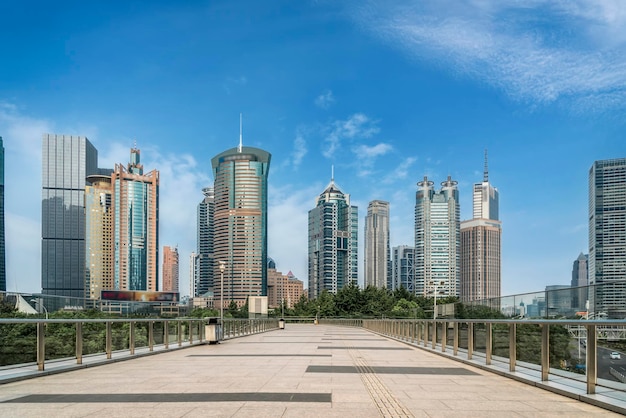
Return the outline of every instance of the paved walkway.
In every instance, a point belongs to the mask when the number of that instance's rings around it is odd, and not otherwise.
[[[481,370],[371,333],[361,328],[288,324],[285,329],[230,340],[218,345],[203,345],[115,363],[0,385],[0,417],[120,417],[139,416],[180,417],[431,417],[563,417],[618,416],[609,411]]]

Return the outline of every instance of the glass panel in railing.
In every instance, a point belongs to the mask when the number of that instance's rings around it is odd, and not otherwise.
[[[130,322],[112,322],[112,351],[127,350],[129,347],[129,338],[130,334],[129,332]]]
[[[83,338],[83,354],[87,355],[105,352],[106,342],[106,325],[102,322],[88,322],[83,324],[82,330]]]
[[[569,285],[552,285],[546,287],[545,297],[546,301],[546,314],[549,319],[571,319],[575,317],[576,310],[576,306],[578,302],[575,298],[577,294],[576,290]]]
[[[607,326],[598,326],[597,331],[597,375],[599,379],[603,379],[612,382],[619,383],[618,387],[623,391],[626,387],[622,384],[626,383],[626,327],[619,325],[609,325]]]
[[[17,323],[15,324],[0,324],[0,367],[19,364],[36,362],[37,358],[37,339],[36,324],[30,323]]]
[[[484,323],[475,323],[473,327],[474,335],[474,354],[480,353],[485,356],[486,352],[486,335],[487,331]]]
[[[153,334],[153,342],[155,345],[159,345],[164,343],[165,330],[163,321],[155,321],[154,323]]]
[[[518,324],[516,334],[517,332],[517,361],[519,366],[530,367],[534,369],[540,369],[541,361],[541,339],[542,335],[541,326],[536,324]]]
[[[468,324],[466,323],[460,323],[458,324],[459,328],[459,348],[462,349],[467,350],[468,348]]]
[[[510,330],[508,324],[492,324],[492,361],[505,361],[508,363],[509,356],[510,351],[509,350],[510,345],[509,342]]]
[[[135,348],[144,348],[148,347],[149,327],[149,322],[135,322]]]
[[[66,358],[75,357],[75,348],[76,334],[75,323],[47,323],[45,326],[45,360],[52,360]]]

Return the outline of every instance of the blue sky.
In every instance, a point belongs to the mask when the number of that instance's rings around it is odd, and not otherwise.
[[[569,284],[572,264],[580,252],[587,252],[588,171],[593,160],[626,157],[626,9],[621,0],[589,0],[345,1],[196,1],[178,5],[167,2],[36,2],[27,0],[0,4],[0,135],[4,140],[8,290],[40,291],[41,135],[46,132],[87,136],[98,149],[101,168],[128,162],[130,148],[136,140],[146,170],[161,170],[160,245],[178,245],[181,258],[181,293],[188,293],[188,256],[196,248],[195,213],[203,188],[211,182],[210,158],[238,144],[240,112],[244,114],[243,144],[264,149],[272,154],[269,182],[269,253],[280,269],[307,281],[307,213],[329,181],[333,164],[336,182],[360,209],[360,234],[368,201],[378,199],[391,201],[391,245],[412,244],[416,183],[426,174],[438,184],[450,175],[459,182],[462,218],[471,218],[471,185],[482,180],[483,150],[488,148],[490,180],[499,189],[503,232],[503,295],[538,290],[550,284]]]

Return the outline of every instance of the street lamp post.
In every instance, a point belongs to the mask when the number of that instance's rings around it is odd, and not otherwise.
[[[437,302],[438,288],[437,290],[438,283],[436,281],[432,281],[431,283],[430,281],[431,286],[434,286],[434,302],[433,319],[437,319]],[[441,285],[445,285],[446,284],[442,281],[438,284]]]
[[[29,301],[36,303],[34,304],[38,304],[44,310],[45,314],[45,319],[48,320],[49,318],[48,312],[47,309],[43,303],[36,299],[32,299]]]

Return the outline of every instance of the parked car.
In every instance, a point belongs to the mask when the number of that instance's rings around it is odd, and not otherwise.
[[[618,352],[611,352],[610,355],[610,359],[621,359],[621,354]]]

